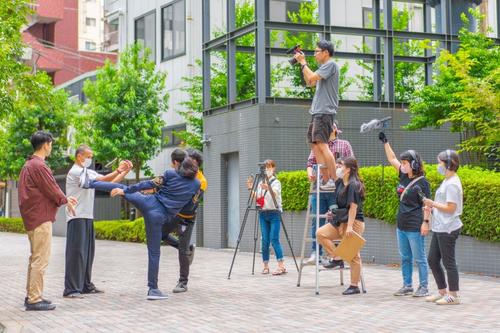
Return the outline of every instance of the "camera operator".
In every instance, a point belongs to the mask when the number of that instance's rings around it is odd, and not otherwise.
[[[259,216],[262,238],[262,255],[264,268],[261,274],[269,274],[270,271],[269,266],[270,253],[269,248],[272,244],[278,263],[278,269],[271,274],[276,275],[281,275],[287,273],[284,263],[282,247],[280,243],[280,228],[282,207],[281,190],[281,182],[275,177],[276,165],[275,161],[271,160],[265,160],[265,172],[269,180],[271,186],[271,190],[264,180],[258,184],[256,193],[252,193],[256,198],[256,204],[260,207]],[[247,182],[247,188],[252,191],[252,182],[250,178]],[[278,207],[275,206],[270,190],[273,191]]]
[[[394,293],[394,296],[401,296],[412,295],[415,297],[421,297],[428,296],[428,266],[425,253],[425,237],[429,231],[429,226],[428,221],[424,220],[423,211],[423,200],[419,194],[419,190],[426,197],[430,197],[430,185],[424,175],[423,164],[419,154],[412,150],[407,150],[400,155],[400,160],[398,160],[389,143],[385,134],[381,131],[378,138],[383,142],[386,155],[389,162],[399,173],[399,183],[397,186],[396,191],[399,198],[399,205],[397,219],[397,238],[399,251],[402,263],[401,265],[403,281],[403,285],[399,290]],[[413,258],[418,266],[419,276],[419,288],[414,292],[412,284],[413,266]]]
[[[321,40],[317,44],[314,54],[316,60],[320,65],[317,71],[313,72],[308,66],[303,52],[296,52],[294,57],[301,66],[302,72],[307,86],[315,86],[316,88],[311,107],[309,112],[312,116],[307,135],[313,151],[319,163],[327,166],[328,172],[322,175],[326,183],[321,188],[325,190],[333,190],[334,186],[335,164],[334,157],[328,146],[329,137],[333,129],[333,122],[338,108],[339,92],[339,67],[332,59],[334,50],[332,42],[325,40]]]
[[[347,140],[338,139],[338,134],[343,133],[338,127],[336,120],[333,124],[333,131],[328,142],[329,149],[335,157],[342,159],[350,156],[354,157],[351,145]],[[322,192],[324,193],[320,193],[320,209],[319,214],[325,214],[329,208],[335,201],[334,192],[328,193]],[[307,172],[309,180],[313,183],[316,179],[313,169],[313,165],[317,164],[316,158],[314,152],[311,150],[307,163]],[[316,259],[316,242],[313,240],[312,247],[312,251],[310,257],[306,263],[309,264],[313,264]],[[312,218],[311,238],[315,238],[316,230],[316,219]],[[315,213],[316,209],[316,195],[313,194],[311,200],[311,212]],[[336,265],[331,266],[332,262],[327,262],[325,268],[332,268]],[[325,218],[320,218],[320,227],[325,224]],[[321,259],[322,251],[322,247],[319,247],[319,254]],[[337,168],[338,166],[338,160],[337,162]]]

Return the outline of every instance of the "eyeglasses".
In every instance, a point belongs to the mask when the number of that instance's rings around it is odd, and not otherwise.
[[[314,50],[314,54],[320,53],[321,52],[325,50],[320,50],[322,49],[318,50]]]

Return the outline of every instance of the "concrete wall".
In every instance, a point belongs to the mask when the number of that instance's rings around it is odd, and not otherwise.
[[[211,142],[204,148],[205,162],[204,169],[209,185],[205,198],[204,215],[204,243],[205,247],[222,248],[227,246],[227,194],[225,154],[239,153],[240,220],[242,220],[247,203],[248,192],[244,184],[248,175],[257,171],[257,162],[270,158],[277,162],[278,171],[304,169],[309,152],[309,148],[306,142],[306,131],[311,116],[307,113],[308,105],[299,105],[270,104],[245,106],[228,111],[216,111],[204,118],[205,133],[211,138]],[[359,134],[359,128],[362,123],[374,119],[392,115],[393,119],[385,131],[397,154],[407,149],[415,149],[420,152],[425,162],[434,162],[438,153],[445,149],[454,147],[459,141],[458,135],[449,133],[446,128],[438,130],[433,129],[411,132],[400,128],[408,122],[408,114],[401,109],[357,107],[341,107],[337,117],[342,131],[341,138],[349,140],[361,166],[376,165],[386,161],[382,144],[377,140],[378,132]],[[246,250],[253,237],[251,230],[246,230],[241,244]]]

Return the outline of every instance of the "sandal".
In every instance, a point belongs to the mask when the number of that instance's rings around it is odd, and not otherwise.
[[[261,273],[262,274],[269,274],[270,273],[270,269],[268,268],[264,268]]]
[[[279,268],[271,274],[274,275],[282,275],[287,273],[287,271],[285,267],[281,268]]]

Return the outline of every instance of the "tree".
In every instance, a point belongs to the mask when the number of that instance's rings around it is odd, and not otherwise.
[[[26,24],[28,15],[30,11],[27,0],[10,0],[8,1],[0,1],[0,96],[0,116],[4,116],[8,113],[13,111],[14,105],[14,100],[18,86],[22,81],[26,80],[30,70],[29,67],[21,63],[20,59],[23,53],[24,44],[22,40],[21,28]]]
[[[68,165],[66,150],[68,146],[67,137],[67,131],[77,108],[68,101],[68,94],[63,90],[54,89],[50,78],[45,72],[40,72],[29,77],[30,94],[18,92],[18,96],[12,101],[12,111],[4,119],[1,125],[4,139],[0,141],[0,148],[2,152],[2,159],[0,159],[0,178],[17,179],[26,157],[32,153],[30,138],[32,134],[38,130],[43,130],[51,132],[55,139],[51,155],[48,159],[49,164],[54,171]]]
[[[412,115],[410,122],[407,127],[411,129],[418,129],[426,127],[437,127],[450,123],[452,132],[458,132],[462,134],[463,140],[460,145],[461,151],[470,153],[468,157],[471,162],[484,164],[489,160],[500,166],[500,154],[499,150],[500,134],[500,46],[490,39],[482,32],[472,32],[467,29],[469,21],[466,15],[462,13],[462,19],[465,23],[459,34],[460,46],[454,55],[443,49],[436,61],[439,70],[434,76],[434,85],[428,86],[416,93],[416,98],[410,105],[409,110]],[[472,8],[469,12],[481,22],[485,18]]]
[[[413,97],[415,93],[423,88],[425,83],[424,78],[424,70],[421,64],[402,62],[395,62],[394,67],[394,95],[396,101],[409,102]],[[408,40],[402,40],[394,38],[393,43],[394,55],[409,56],[423,56],[424,51],[432,46],[427,39],[422,41]],[[361,91],[360,100],[372,101],[374,96],[373,73],[374,71],[372,62],[360,61],[355,62],[369,74],[367,75],[356,75],[357,84]],[[393,15],[393,30],[408,30],[409,23],[414,14],[406,5],[403,9],[393,8],[392,17]],[[372,53],[374,52],[367,43],[363,43],[362,47],[357,49],[365,53]],[[383,63],[382,65],[381,81],[384,82]],[[383,16],[381,13],[381,25],[383,29]],[[384,99],[383,88],[381,99]],[[371,18],[369,27],[371,28]]]
[[[168,110],[168,94],[164,93],[166,74],[156,70],[155,63],[149,60],[150,49],[144,49],[138,44],[134,44],[120,54],[119,63],[115,65],[108,61],[97,73],[96,81],[87,81],[84,86],[84,92],[88,99],[88,103],[82,116],[78,130],[80,138],[88,138],[89,143],[96,150],[96,157],[104,161],[116,158],[132,160],[134,167],[136,181],[140,180],[140,171],[143,170],[147,175],[151,175],[151,170],[145,163],[160,152],[162,140],[162,129],[164,122],[161,117],[162,113]]]

